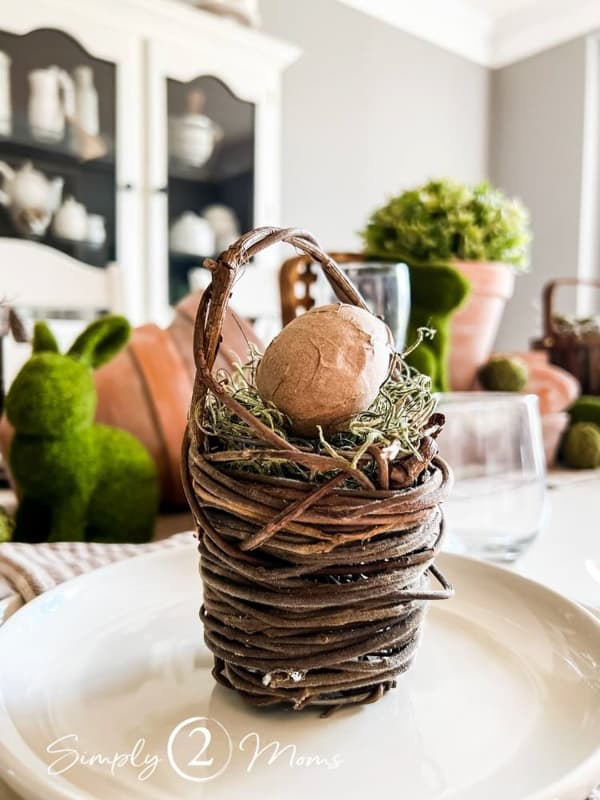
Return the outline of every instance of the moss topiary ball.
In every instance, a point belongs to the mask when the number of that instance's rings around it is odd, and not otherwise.
[[[492,358],[478,370],[478,379],[484,389],[492,391],[521,392],[524,388],[528,379],[528,368],[524,361],[518,358],[512,357],[497,356]]]
[[[563,459],[567,466],[577,469],[592,469],[600,466],[600,427],[592,423],[578,422],[571,426],[566,433],[561,448]]]
[[[394,349],[392,333],[387,325],[368,311],[346,304],[319,306],[290,322],[266,349],[256,374],[256,388],[264,401],[273,403],[289,417],[293,431],[304,437],[315,437],[318,433],[317,426],[321,426],[324,432],[332,433],[343,428],[350,417],[368,408],[376,397],[381,386],[388,374]]]
[[[582,395],[575,402],[568,410],[569,416],[572,423],[581,422],[590,422],[600,426],[600,396]]]

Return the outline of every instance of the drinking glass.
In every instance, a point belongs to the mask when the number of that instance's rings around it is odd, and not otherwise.
[[[446,423],[439,439],[440,452],[454,471],[455,484],[445,508],[449,537],[449,548],[492,560],[510,562],[516,559],[534,539],[544,523],[546,507],[545,459],[537,396],[510,393],[461,392],[441,395],[439,409],[446,417]]]
[[[410,284],[408,268],[404,263],[357,261],[340,263],[339,267],[362,296],[372,313],[384,320],[392,332],[397,350],[401,351],[404,347],[410,311]],[[320,276],[316,288],[317,306],[338,301],[324,276]]]

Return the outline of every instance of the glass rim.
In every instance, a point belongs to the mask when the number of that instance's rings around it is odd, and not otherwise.
[[[538,405],[539,401],[538,395],[530,392],[525,393],[502,391],[491,391],[478,390],[474,391],[440,392],[434,394],[439,405],[443,405],[450,406],[459,404],[463,406],[472,405],[491,405],[495,403],[504,404],[508,403],[529,405],[533,404]]]
[[[380,260],[366,261],[368,260],[363,261],[355,260],[357,261],[336,262],[339,268],[343,271],[354,268],[365,269],[370,269],[374,271],[384,271],[394,269],[400,267],[408,269],[408,265],[404,262],[400,261],[384,261]]]

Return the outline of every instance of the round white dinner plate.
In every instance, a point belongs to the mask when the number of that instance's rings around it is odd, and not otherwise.
[[[431,604],[416,664],[378,704],[342,710],[325,720],[312,711],[255,710],[211,679],[212,657],[203,645],[198,610],[202,598],[195,549],[191,546],[128,560],[66,583],[24,607],[0,628],[0,776],[27,799],[168,800],[191,798],[262,800],[339,798],[362,800],[378,795],[409,800],[582,800],[600,777],[600,624],[585,610],[547,589],[510,572],[455,555],[442,555],[440,565],[456,588],[455,599]]]

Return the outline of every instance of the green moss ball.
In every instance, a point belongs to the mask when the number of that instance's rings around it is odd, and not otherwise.
[[[481,384],[486,390],[494,391],[519,392],[523,390],[528,380],[528,372],[527,365],[520,359],[512,357],[505,357],[500,356],[492,358],[484,365],[480,369],[478,373],[478,377]]]
[[[578,422],[571,426],[565,435],[562,445],[562,453],[563,459],[567,466],[577,469],[592,469],[600,466],[600,427],[592,423]]]
[[[572,423],[583,422],[589,422],[600,426],[600,396],[581,395],[569,409],[568,412]]]

